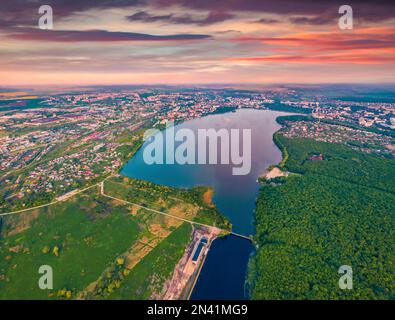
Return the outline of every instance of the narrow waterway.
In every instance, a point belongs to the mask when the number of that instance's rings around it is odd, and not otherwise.
[[[143,151],[147,144],[145,144],[125,166],[122,170],[122,174],[130,177],[147,180],[160,184],[178,187],[193,187],[199,185],[207,185],[213,187],[215,191],[213,200],[218,209],[232,222],[234,232],[246,235],[254,234],[253,215],[259,185],[256,180],[265,170],[269,165],[278,163],[281,159],[281,151],[273,144],[272,136],[281,126],[274,120],[279,116],[288,114],[274,111],[245,109],[240,109],[235,112],[223,114],[212,115],[185,122],[175,127],[175,131],[186,128],[193,130],[197,134],[197,129],[251,129],[252,142],[251,159],[251,171],[248,175],[240,176],[232,175],[233,165],[181,165],[177,164],[151,165],[146,164],[143,157]],[[254,249],[250,241],[232,236],[214,240],[192,294],[191,299],[248,299],[245,281],[249,256]]]

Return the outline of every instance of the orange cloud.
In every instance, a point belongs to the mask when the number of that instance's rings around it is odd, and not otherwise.
[[[314,63],[329,64],[327,63],[340,64],[344,63],[348,64],[350,63],[363,64],[372,64],[391,63],[395,63],[395,56],[385,56],[377,57],[379,56],[361,55],[344,55],[320,55],[314,56],[292,55],[272,55],[260,57],[250,57],[228,58],[224,61],[254,62],[278,62],[285,63],[283,62],[292,63]]]
[[[246,36],[242,37],[234,38],[233,41],[238,42],[258,42],[265,45],[275,46],[274,50],[282,51],[284,47],[290,47],[311,52],[314,51],[331,51],[346,50],[367,49],[390,48],[395,48],[395,28],[369,28],[367,29],[362,29],[355,32],[338,32],[312,33],[307,33],[291,34],[286,36],[276,37],[250,37]]]

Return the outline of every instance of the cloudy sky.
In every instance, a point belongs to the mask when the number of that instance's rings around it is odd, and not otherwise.
[[[262,83],[325,83],[329,82],[346,83],[382,83],[395,82],[395,2],[378,0],[373,1],[357,0],[346,1],[353,9],[355,27],[351,30],[341,30],[338,26],[339,8],[345,1],[327,0],[313,1],[299,0],[59,0],[1,0],[0,5],[0,85],[127,84],[141,84]],[[40,16],[37,9],[44,4],[51,5],[54,15],[54,30],[39,30],[38,23]]]

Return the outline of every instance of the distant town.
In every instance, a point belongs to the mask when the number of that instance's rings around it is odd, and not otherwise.
[[[330,142],[344,143],[354,141],[353,148],[386,156],[395,156],[393,135],[387,133],[395,129],[395,102],[366,102],[331,98],[320,94],[307,96],[300,90],[291,89],[251,91],[235,89],[120,88],[116,89],[97,88],[85,92],[46,94],[34,94],[30,92],[0,92],[0,181],[2,190],[0,202],[0,208],[21,208],[33,204],[37,205],[94,182],[99,178],[119,170],[124,162],[133,142],[141,138],[137,131],[143,127],[163,127],[167,121],[180,122],[197,118],[210,114],[227,112],[242,108],[267,109],[307,114],[315,118],[318,122],[296,122],[285,134],[289,136],[307,137]],[[326,120],[348,125],[348,127],[325,122]]]

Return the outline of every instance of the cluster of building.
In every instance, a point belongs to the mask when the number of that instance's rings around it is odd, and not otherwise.
[[[314,122],[308,121],[297,121],[288,126],[284,127],[282,131],[283,135],[290,138],[297,137],[308,138],[325,142],[346,144],[352,148],[368,153],[374,153],[384,155],[390,155],[395,156],[395,139],[390,136],[364,130],[355,129],[350,127],[340,125],[330,124],[319,121]]]
[[[90,149],[68,155],[61,156],[43,164],[38,165],[30,172],[29,176],[25,178],[20,193],[21,198],[26,193],[38,193],[44,191],[48,193],[60,193],[74,189],[80,186],[85,182],[98,177],[104,174],[112,172],[120,167],[122,163],[119,154],[115,149],[120,145],[112,143],[100,143]]]
[[[163,95],[159,96],[151,97],[150,101],[152,105],[158,112],[156,118],[158,124],[163,124],[170,120],[176,122],[190,120],[228,109],[255,107],[259,106],[261,100],[256,100],[249,98],[244,99],[240,98],[228,97],[221,95],[213,95],[206,92],[194,92],[193,94],[187,93],[183,93],[173,94],[172,97],[173,101],[169,101],[166,103],[169,97],[163,100]]]
[[[333,102],[323,105],[318,106],[312,110],[313,116],[320,119],[326,119],[342,121],[366,127],[370,127],[375,126],[379,128],[384,128],[395,129],[395,103],[358,103],[350,101],[349,102],[337,101],[333,101]]]
[[[61,129],[56,131],[36,131],[21,135],[5,136],[0,139],[0,171],[6,171],[10,169],[19,169],[25,167],[33,161],[38,161],[48,153],[54,145],[62,143],[66,140],[66,136],[64,130]],[[73,132],[68,132],[68,138],[75,133]]]
[[[395,105],[391,103],[361,103],[330,100],[319,96],[310,99],[302,98],[296,90],[279,90],[250,91],[225,89],[165,89],[161,88],[105,89],[71,94],[60,94],[38,97],[35,106],[23,108],[23,103],[18,100],[7,102],[7,108],[0,110],[0,183],[9,180],[3,193],[7,198],[11,195],[21,195],[29,193],[66,191],[78,181],[90,180],[121,165],[120,155],[115,151],[118,142],[116,137],[124,131],[133,131],[136,124],[149,121],[153,125],[159,125],[171,121],[177,122],[194,119],[209,114],[220,113],[239,108],[272,109],[281,106],[312,113],[315,118],[343,121],[364,126],[372,126],[390,129],[395,126]],[[307,128],[307,123],[299,122],[286,134],[293,135],[299,134],[333,142],[343,142],[346,136],[362,144],[381,146],[376,150],[370,147],[360,147],[366,151],[385,153],[392,152],[393,143],[382,136],[349,129],[321,124],[319,128]],[[8,174],[20,170],[26,171],[27,167],[31,172],[23,174],[29,178],[18,179],[19,173]]]

